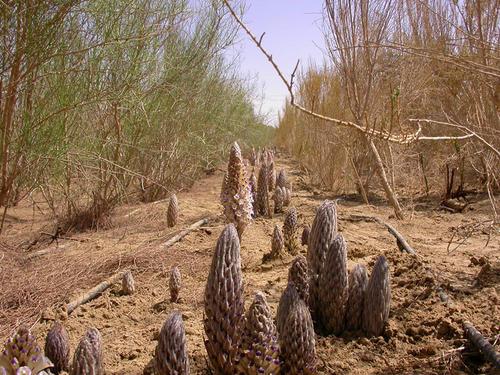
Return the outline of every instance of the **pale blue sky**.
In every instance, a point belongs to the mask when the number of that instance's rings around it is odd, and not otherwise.
[[[301,62],[300,67],[306,67],[309,61],[321,62],[323,58],[324,41],[321,29],[323,0],[247,0],[247,9],[244,20],[247,25],[258,38],[265,31],[263,45],[270,53],[288,78],[291,74],[298,58]],[[280,80],[271,65],[243,31],[240,31],[239,42],[236,48],[240,55],[239,65],[243,76],[254,79],[257,96],[255,103],[257,110],[268,114],[267,118],[269,123],[276,125],[279,110],[283,107],[287,94],[286,88]]]

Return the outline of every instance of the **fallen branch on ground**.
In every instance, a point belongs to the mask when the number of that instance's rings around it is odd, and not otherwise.
[[[392,235],[396,237],[397,245],[400,251],[415,255],[421,259],[413,248],[409,245],[401,234],[393,227],[389,224],[376,217],[361,215],[351,215],[343,220],[358,221],[363,221],[375,222],[385,226]],[[453,302],[441,286],[436,282],[437,284],[435,288],[434,288],[440,299],[445,305],[449,307],[453,306]],[[434,280],[438,280],[437,276],[431,267],[426,267],[426,270]]]
[[[386,227],[389,233],[395,237],[397,245],[400,251],[405,252],[411,254],[416,254],[416,251],[410,246],[402,235],[391,225],[378,218],[379,217],[360,215],[352,215],[346,220],[353,219],[357,221],[362,221],[360,220],[375,222],[380,224]]]
[[[500,369],[500,356],[495,349],[481,334],[470,322],[464,320],[463,324],[463,328],[466,336],[470,343],[474,345],[481,353],[485,359],[492,363],[496,367],[494,368]]]
[[[192,231],[195,230],[203,225],[208,223],[208,218],[204,218],[196,222],[187,228],[183,230],[176,235],[171,238],[162,245],[165,249],[169,248],[170,247],[174,244],[179,241]]]
[[[107,289],[122,278],[124,273],[128,271],[124,270],[117,273],[113,275],[109,278],[96,286],[84,294],[80,296],[75,300],[71,302],[66,305],[67,315],[71,314],[76,308],[94,299],[104,292]]]
[[[27,259],[31,259],[48,254],[55,252],[57,250],[65,249],[68,244],[64,244],[59,246],[49,248],[35,252],[27,254]]]

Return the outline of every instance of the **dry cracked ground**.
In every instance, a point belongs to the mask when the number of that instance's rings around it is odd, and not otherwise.
[[[116,272],[131,268],[136,284],[136,293],[130,296],[120,295],[120,285],[116,284],[94,300],[76,309],[64,322],[71,338],[72,352],[87,328],[92,326],[101,330],[105,348],[106,374],[142,374],[154,351],[158,332],[168,315],[175,310],[181,311],[185,322],[192,374],[209,374],[203,339],[203,293],[216,240],[224,225],[219,198],[222,174],[221,170],[195,183],[189,190],[179,193],[180,221],[176,228],[166,228],[167,201],[121,207],[115,212],[111,229],[76,234],[52,243],[47,235],[40,234],[52,230],[43,205],[27,203],[11,210],[6,219],[6,232],[1,241],[0,254],[0,339],[5,340],[21,322],[30,324],[41,342],[58,313],[57,305],[71,300]],[[476,353],[465,345],[461,322],[468,319],[487,337],[492,338],[499,334],[499,288],[500,274],[499,239],[477,230],[468,238],[457,237],[449,249],[448,244],[453,228],[471,228],[475,222],[488,221],[488,201],[479,197],[473,200],[473,210],[463,214],[453,214],[435,209],[435,201],[414,203],[410,217],[402,223],[391,218],[391,209],[384,205],[366,206],[346,195],[339,202],[339,228],[347,239],[349,267],[361,262],[371,269],[377,256],[384,253],[390,264],[392,299],[390,318],[384,336],[368,339],[359,334],[317,338],[318,368],[320,374],[402,374],[493,373],[493,369]],[[270,219],[259,218],[245,231],[241,248],[246,304],[250,303],[256,290],[264,291],[274,313],[286,282],[292,256],[263,265],[262,256],[270,250],[271,236],[275,224],[282,225],[283,215],[279,214]],[[323,199],[338,199],[329,192],[309,188],[306,177],[292,160],[283,157],[278,159],[278,168],[285,168],[295,188],[291,204],[298,209],[300,224],[311,224],[317,207]],[[416,256],[399,252],[394,239],[380,224],[359,219],[359,215],[375,216],[394,225],[417,252]],[[180,303],[169,303],[168,274],[173,266],[178,266],[183,277]],[[209,217],[209,223],[166,250],[162,244],[181,229],[204,217]],[[456,250],[458,239],[464,240]]]

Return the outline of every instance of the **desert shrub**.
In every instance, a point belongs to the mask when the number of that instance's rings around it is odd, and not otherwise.
[[[248,86],[224,56],[224,51],[234,43],[237,28],[220,4],[212,1],[190,2],[186,0],[92,1],[73,0],[68,2],[49,1],[30,6],[20,2],[4,9],[0,15],[2,26],[0,48],[0,107],[2,111],[2,129],[6,131],[0,158],[1,167],[0,205],[10,207],[32,191],[43,192],[55,214],[65,222],[67,228],[83,229],[100,227],[116,206],[126,200],[152,201],[167,197],[174,191],[193,183],[202,171],[219,163],[233,140],[242,137],[244,145],[268,142],[269,131],[254,112]]]

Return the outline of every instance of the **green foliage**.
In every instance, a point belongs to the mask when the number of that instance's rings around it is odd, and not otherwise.
[[[3,7],[0,17],[3,22],[0,65],[0,107],[3,113],[12,113],[12,121],[2,115],[1,130],[8,135],[2,138],[1,162],[7,167],[2,170],[0,205],[14,204],[15,197],[40,187],[50,197],[64,197],[66,213],[69,217],[93,202],[106,202],[110,209],[127,197],[136,196],[145,201],[163,198],[172,190],[192,182],[202,170],[219,162],[228,145],[237,138],[244,144],[259,146],[272,138],[271,129],[262,125],[254,112],[248,88],[224,57],[224,50],[234,43],[237,28],[217,1],[104,0],[63,2],[52,0],[38,3],[28,10],[23,2],[14,2],[12,7]],[[14,86],[17,93],[13,104],[7,100],[9,85]],[[20,69],[20,79],[15,79],[13,71]],[[20,55],[20,60],[11,57]]]

